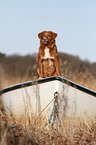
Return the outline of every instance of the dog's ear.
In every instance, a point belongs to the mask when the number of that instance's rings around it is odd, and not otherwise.
[[[38,35],[39,39],[41,39],[43,34],[43,32],[40,32]]]
[[[52,32],[54,40],[57,36],[57,33]]]

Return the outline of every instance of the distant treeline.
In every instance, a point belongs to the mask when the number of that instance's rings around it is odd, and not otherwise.
[[[25,77],[23,76],[28,75],[28,77],[35,76],[33,75],[37,76],[37,72],[38,64],[36,60],[37,54],[35,54],[23,56],[16,54],[8,56],[6,54],[0,53],[0,74],[3,73],[17,78],[18,77]],[[67,69],[70,72],[75,73],[73,72],[78,73],[80,72],[85,73],[86,71],[90,73],[94,76],[96,76],[96,63],[91,63],[87,60],[83,61],[77,56],[75,56],[63,53],[59,53],[60,59],[61,59],[60,66],[61,76],[65,73],[63,72]]]

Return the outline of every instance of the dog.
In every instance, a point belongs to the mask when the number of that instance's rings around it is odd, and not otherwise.
[[[59,64],[60,60],[58,53],[57,48],[55,44],[55,38],[57,37],[57,33],[55,33],[51,31],[42,31],[44,32],[40,32],[38,35],[38,36],[40,40],[40,45],[38,54],[37,59],[39,66],[38,70],[37,70],[39,78],[44,78],[54,76],[60,76]]]

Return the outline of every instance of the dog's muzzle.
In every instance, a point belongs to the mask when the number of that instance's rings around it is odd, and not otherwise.
[[[45,38],[43,41],[43,42],[46,46],[49,42],[49,40],[48,42]]]

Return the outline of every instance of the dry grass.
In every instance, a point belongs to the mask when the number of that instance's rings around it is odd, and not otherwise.
[[[52,129],[50,125],[44,128],[42,128],[42,126],[39,121],[39,123],[33,125],[29,118],[29,121],[28,119],[29,124],[26,125],[16,121],[10,117],[5,114],[2,108],[1,102],[0,105],[0,145],[79,145],[77,144],[83,145],[87,145],[87,144],[91,145],[95,145],[96,143],[96,123],[91,120],[93,119],[89,119],[90,121],[84,118],[80,120],[81,119],[77,120],[74,124],[71,124],[71,121],[67,122],[63,122],[63,126],[62,124],[61,127],[59,123],[59,129]],[[84,74],[76,72],[74,74],[67,69],[61,74],[61,75],[66,78],[71,80],[84,86],[94,90],[96,91],[96,81],[93,75],[89,74],[87,70],[86,71]],[[19,78],[17,79],[8,77],[4,75],[3,74],[0,80],[0,87],[3,88],[7,87],[14,84],[26,81],[29,81],[29,78],[27,78],[27,74],[25,78]],[[36,77],[32,77],[31,80],[33,80],[37,79]]]
[[[15,121],[7,116],[1,111],[0,112],[0,145],[12,145],[10,144],[19,145],[57,145],[73,145],[77,144],[84,145],[90,144],[91,145],[96,144],[96,122],[95,124],[92,120],[91,123],[87,122],[85,119],[77,120],[74,125],[69,121],[70,122],[65,122],[61,128],[62,129],[52,129],[48,124],[48,126],[44,128],[40,127],[40,124],[32,125],[32,123],[31,123],[28,125],[27,126]]]
[[[61,75],[66,78],[70,80],[83,86],[93,90],[96,91],[96,79],[95,78],[96,76],[95,76],[87,70],[83,73],[84,72],[78,72],[78,70],[77,70],[73,73],[71,70],[70,72],[68,68],[64,70],[64,73],[63,71]]]
[[[88,88],[93,90],[96,91],[96,74],[95,77],[92,73],[88,72],[88,70],[85,71],[85,73],[81,72],[80,71],[79,73],[77,69],[74,73],[67,68],[68,69],[65,69],[62,73],[61,71],[61,76],[70,80],[76,83]],[[37,80],[38,78],[38,76],[37,75],[29,77],[28,76],[27,72],[26,75],[22,78],[18,78],[20,77],[16,78],[11,76],[11,77],[7,75],[3,74],[0,79],[0,88],[2,88],[2,89],[12,85],[28,81],[33,80]]]

